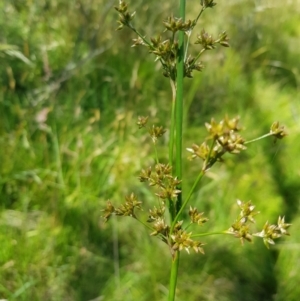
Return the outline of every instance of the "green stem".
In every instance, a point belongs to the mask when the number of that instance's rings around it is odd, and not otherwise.
[[[148,224],[139,219],[135,216],[132,217],[140,223],[147,228],[152,231],[155,229]]]
[[[206,169],[205,168],[201,170],[192,187],[188,195],[173,221],[171,226],[170,233],[172,233],[177,222],[182,212],[185,208],[191,197],[194,192],[195,189],[203,177]],[[215,143],[215,139],[213,139],[212,142],[208,156],[204,163],[204,167],[206,167],[210,159],[213,148]]]
[[[173,80],[170,80],[170,83],[172,91],[172,100],[171,119],[170,133],[169,148],[169,165],[172,166],[173,166],[173,161],[174,147],[174,143],[175,125],[175,113],[176,95],[176,86]]]
[[[183,204],[177,214],[172,223],[171,230],[170,228],[170,233],[172,233],[177,222],[180,216],[190,199],[196,187],[204,175],[206,173],[202,170],[199,174],[190,191],[189,194],[185,200]]]
[[[247,144],[255,142],[268,137],[271,136],[273,136],[273,133],[268,133],[262,136],[248,141],[244,142],[244,144]]]
[[[172,100],[171,119],[170,133],[169,148],[169,165],[172,166],[173,166],[174,145],[175,125],[175,114],[176,94],[176,86],[173,80],[171,78],[170,83],[172,91]],[[168,204],[170,216],[171,216],[171,220],[173,220],[175,216],[175,208],[174,203],[172,199],[170,199]]]
[[[138,35],[138,37],[140,37],[144,43],[146,45],[150,48],[149,49],[153,50],[155,49],[150,41],[147,40],[134,26],[130,23],[127,24],[130,29]],[[163,66],[164,64],[164,62],[160,57],[159,61],[160,61]]]
[[[182,178],[182,136],[183,114],[183,89],[184,67],[184,38],[185,33],[181,30],[179,33],[179,47],[177,61],[176,87],[176,97],[175,116],[176,127],[175,125],[176,132],[176,165],[175,163],[176,169],[176,175],[179,180],[183,179]],[[186,0],[180,0],[180,8],[179,17],[185,22],[185,12]],[[178,212],[182,205],[182,191],[178,196],[176,204],[176,212]],[[181,183],[178,187],[179,190],[181,190]]]
[[[174,301],[176,296],[176,289],[178,274],[179,260],[180,256],[180,252],[178,251],[176,251],[173,258],[172,259],[171,270],[169,288],[169,292],[168,301]]]
[[[54,151],[56,163],[57,172],[58,176],[57,175],[58,180],[58,184],[59,184],[61,188],[64,188],[65,186],[63,174],[61,159],[60,152],[60,146],[59,144],[57,130],[56,125],[54,125],[53,130],[51,133],[54,149]]]
[[[184,56],[184,61],[186,61],[188,53],[188,47],[190,42],[191,32],[191,31],[187,33],[187,39],[185,51]]]
[[[207,50],[203,48],[196,56],[194,60],[196,62],[199,58],[199,57]]]
[[[195,27],[199,19],[206,8],[206,7],[203,6],[196,19],[195,18],[195,23],[193,29]]]
[[[182,135],[183,113],[183,89],[184,67],[184,32],[180,30],[179,35],[179,47],[177,61],[176,85],[175,89],[176,93],[175,114],[175,123],[176,139],[175,143],[176,151],[176,158],[175,163],[176,171],[176,176],[180,181],[182,178]],[[172,259],[171,273],[170,275],[169,292],[168,301],[175,301],[177,280],[178,276],[179,260],[180,256],[180,252],[176,251]],[[185,14],[186,0],[180,0],[179,17],[185,22]],[[182,203],[182,191],[178,196],[176,204],[176,212],[180,211]],[[181,190],[181,183],[177,189]],[[171,157],[169,160],[174,157],[172,151]],[[173,133],[170,135],[173,135],[174,131],[174,126],[173,128]],[[172,116],[174,115],[172,111]],[[173,221],[173,215],[172,218]]]
[[[156,144],[155,142],[154,144],[155,156],[156,160],[156,164],[160,163],[159,162],[157,149]]]
[[[195,18],[195,22],[193,26],[189,32],[187,33],[188,37],[185,53],[184,58],[185,60],[187,57],[188,48],[191,34],[192,31],[196,25],[200,17],[206,8],[206,7],[203,6],[196,19]],[[202,52],[198,55],[198,59],[199,57],[202,53]],[[195,62],[197,60],[196,58]]]
[[[151,43],[146,39],[145,38],[130,22],[128,25],[128,27],[138,35],[148,47],[152,50],[154,49]]]
[[[217,231],[215,232],[210,232],[202,233],[191,235],[191,238],[200,237],[213,235],[224,234],[232,235],[232,234],[225,231]]]

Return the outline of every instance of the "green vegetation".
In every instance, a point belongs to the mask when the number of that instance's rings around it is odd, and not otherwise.
[[[100,217],[107,198],[122,203],[125,195],[134,190],[149,201],[150,195],[137,181],[138,172],[153,162],[151,145],[135,125],[138,115],[148,114],[168,128],[170,104],[169,81],[162,78],[143,49],[128,49],[128,32],[116,32],[115,13],[112,8],[116,1],[93,0],[85,1],[28,1],[1,1],[0,32],[0,233],[1,238],[0,259],[0,298],[10,300],[146,300],[165,300],[168,293],[169,270],[161,264],[169,260],[169,254],[164,245],[148,236],[148,232],[129,219],[113,219],[112,223],[104,224]],[[193,198],[194,205],[209,215],[211,230],[227,229],[237,213],[235,199],[250,200],[265,214],[257,217],[257,227],[262,227],[266,217],[274,224],[279,214],[285,214],[287,221],[293,224],[290,239],[281,240],[269,252],[260,241],[242,247],[238,241],[226,236],[211,238],[206,241],[206,255],[183,255],[178,286],[178,300],[250,300],[298,300],[300,293],[299,259],[300,251],[298,229],[300,225],[299,209],[300,199],[299,118],[300,114],[299,91],[300,78],[299,63],[300,46],[299,1],[275,2],[263,2],[251,0],[219,2],[212,18],[210,14],[202,16],[205,29],[215,34],[225,29],[230,37],[230,48],[205,56],[206,72],[194,75],[194,80],[185,84],[185,100],[184,149],[207,135],[203,123],[213,117],[219,121],[226,113],[231,116],[239,115],[251,139],[267,132],[271,123],[277,119],[288,128],[289,137],[274,144],[271,138],[247,147],[248,151],[239,157],[227,155],[225,162],[212,169]],[[139,22],[148,25],[144,29],[147,34],[161,30],[161,20],[167,11],[175,11],[179,5],[176,0],[164,2],[134,1],[134,7],[140,11]],[[191,185],[201,166],[186,160],[182,168],[191,174],[191,183],[183,183],[183,188]]]

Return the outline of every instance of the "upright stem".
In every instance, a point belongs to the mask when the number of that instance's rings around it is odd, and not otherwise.
[[[174,157],[174,148],[175,128],[175,115],[176,95],[176,84],[171,78],[170,82],[172,90],[172,100],[171,119],[170,135],[169,148],[169,165],[173,167],[174,160],[173,155]],[[171,218],[172,222],[173,221],[176,215],[175,209],[175,205],[173,199],[169,200],[169,211]]]
[[[177,66],[176,89],[176,105],[175,109],[176,127],[176,143],[175,141],[176,149],[176,175],[180,181],[182,178],[182,135],[183,113],[183,89],[184,67],[184,32],[180,30],[179,35],[179,46]],[[185,18],[185,12],[186,0],[180,0],[180,17],[184,22]],[[182,192],[178,196],[176,206],[176,213],[180,210],[182,203]],[[178,188],[181,190],[181,183]]]
[[[176,296],[176,289],[178,273],[179,262],[179,258],[180,252],[178,251],[176,251],[173,258],[172,259],[171,272],[170,277],[169,292],[168,301],[174,301]]]
[[[174,146],[175,128],[175,113],[176,95],[176,83],[172,80],[170,80],[170,84],[172,89],[172,100],[171,119],[170,135],[169,148],[169,165],[172,166],[173,166],[174,161],[173,160],[174,150]]]
[[[176,174],[177,177],[180,181],[182,178],[182,135],[183,113],[183,89],[184,67],[184,32],[180,30],[179,35],[179,48],[177,60],[176,87],[175,119],[175,130],[176,134],[175,141],[176,156],[175,160]],[[175,251],[172,260],[170,279],[169,288],[169,292],[168,301],[174,301],[176,294],[176,289],[178,274],[180,251]],[[185,14],[186,0],[180,0],[179,16],[184,22],[185,18]],[[178,213],[182,205],[182,191],[181,184],[177,186],[181,192],[178,196],[176,204],[176,216]],[[172,221],[176,218],[172,215]]]

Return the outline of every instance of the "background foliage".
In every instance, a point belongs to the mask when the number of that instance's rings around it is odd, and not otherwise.
[[[148,232],[129,219],[116,219],[105,225],[99,216],[106,200],[122,201],[125,194],[133,190],[148,202],[152,201],[149,191],[136,180],[138,171],[152,162],[151,146],[145,134],[137,131],[134,121],[139,114],[149,114],[153,120],[167,127],[171,95],[168,80],[163,78],[152,57],[139,48],[130,49],[132,34],[127,31],[115,32],[117,15],[112,8],[116,1],[102,0],[75,1],[53,0],[5,0],[0,2],[0,181],[0,298],[10,300],[140,300],[164,300],[167,291],[169,254],[163,245],[148,236]],[[209,216],[208,227],[213,230],[228,229],[237,212],[236,199],[251,200],[261,212],[258,222],[259,229],[265,220],[275,222],[278,215],[285,215],[287,221],[293,223],[290,238],[283,240],[269,251],[259,241],[241,247],[239,241],[229,237],[216,237],[205,240],[206,255],[183,255],[179,277],[178,300],[232,300],[264,300],[289,301],[298,300],[300,293],[300,247],[299,243],[300,161],[299,153],[300,115],[299,89],[300,83],[299,57],[300,53],[300,2],[296,0],[284,1],[230,0],[220,2],[213,10],[206,13],[199,27],[216,34],[224,29],[229,33],[231,48],[205,54],[206,69],[186,83],[184,144],[187,148],[192,142],[200,143],[205,135],[204,122],[213,117],[220,119],[226,114],[233,116],[240,115],[248,139],[267,132],[275,119],[288,127],[289,136],[278,144],[269,139],[251,146],[239,157],[228,157],[225,163],[213,168],[192,201]],[[172,12],[176,13],[177,1],[140,1],[131,1],[138,12],[136,20],[145,33],[151,35],[162,30],[161,21]],[[186,160],[184,185],[189,185],[199,167]],[[190,19],[198,8],[198,1],[187,1]]]

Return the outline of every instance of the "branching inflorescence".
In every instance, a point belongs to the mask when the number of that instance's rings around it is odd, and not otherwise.
[[[108,220],[111,215],[126,216],[130,216],[142,222],[143,224],[148,223],[147,227],[151,230],[151,236],[157,236],[170,247],[172,255],[176,249],[180,251],[184,249],[189,252],[190,248],[197,252],[204,253],[203,244],[199,241],[192,239],[217,233],[202,233],[196,234],[186,231],[191,224],[202,225],[208,221],[204,214],[199,212],[197,208],[190,206],[189,213],[190,220],[185,221],[173,218],[173,224],[169,222],[169,218],[166,211],[166,203],[175,203],[178,195],[181,191],[177,189],[178,184],[182,181],[172,175],[172,168],[169,164],[156,163],[153,168],[151,166],[141,171],[138,178],[140,182],[147,183],[151,187],[155,189],[154,194],[158,200],[157,205],[150,209],[148,213],[148,218],[144,218],[145,221],[139,219],[134,210],[141,210],[142,202],[137,200],[137,197],[133,193],[125,198],[125,203],[118,207],[114,207],[109,200],[103,217]],[[263,137],[272,136],[276,139],[280,139],[286,135],[284,127],[280,126],[278,122],[273,123],[269,133],[253,140],[247,141],[238,133],[242,129],[238,124],[239,118],[229,119],[226,115],[223,120],[218,123],[213,119],[208,123],[205,124],[208,134],[207,138],[200,146],[196,144],[187,149],[191,154],[190,159],[200,158],[203,162],[200,175],[202,175],[217,162],[222,162],[225,154],[237,154],[246,149],[246,144],[257,140]],[[252,233],[250,225],[255,223],[255,216],[260,212],[254,211],[255,206],[249,201],[244,203],[238,199],[237,203],[240,208],[240,214],[228,230],[221,231],[218,233],[229,234],[240,239],[242,243],[246,240],[250,242],[254,236],[263,238],[265,244],[268,248],[270,244],[274,244],[274,240],[284,235],[289,235],[287,228],[291,225],[284,222],[284,218],[278,217],[278,225],[271,225],[267,222],[261,232],[256,233]],[[157,127],[153,125],[149,129],[150,136],[154,144],[166,131],[161,127]],[[146,127],[148,117],[139,117],[137,123],[140,128]],[[186,207],[189,198],[188,196],[182,207]]]
[[[156,56],[156,60],[160,60],[163,70],[163,75],[170,78],[175,81],[177,74],[176,70],[177,64],[179,45],[178,41],[176,38],[176,32],[183,31],[187,36],[189,38],[200,17],[204,10],[215,5],[214,1],[202,1],[202,7],[196,19],[194,20],[183,21],[182,18],[176,18],[172,16],[168,17],[163,23],[165,28],[164,33],[167,32],[171,35],[165,38],[160,34],[155,37],[151,37],[149,40],[144,36],[134,27],[133,22],[136,12],[128,12],[128,6],[124,1],[120,1],[119,6],[114,8],[119,12],[119,30],[126,26],[137,34],[137,38],[133,40],[133,47],[141,45],[147,47],[150,53],[152,53]],[[215,49],[218,44],[225,47],[229,47],[228,38],[226,32],[222,32],[216,40],[203,29],[200,34],[197,35],[197,38],[194,44],[198,44],[202,46],[196,56],[188,56],[185,53],[184,62],[184,76],[191,78],[193,71],[202,71],[204,67],[203,63],[198,60],[205,51]]]
[[[181,184],[183,179],[181,170],[182,152],[182,108],[183,88],[182,81],[184,77],[191,78],[194,71],[202,71],[204,66],[200,59],[204,52],[215,49],[219,45],[229,48],[229,40],[225,31],[215,38],[202,29],[193,43],[200,47],[194,56],[188,54],[191,34],[204,11],[215,6],[214,0],[201,0],[199,12],[194,20],[185,21],[185,0],[180,0],[180,18],[168,17],[163,23],[164,29],[162,33],[148,39],[135,28],[133,21],[136,14],[129,11],[127,3],[121,0],[116,8],[119,14],[119,30],[126,27],[133,31],[137,36],[133,41],[133,46],[144,46],[161,64],[164,76],[170,79],[172,94],[171,125],[169,135],[169,150],[167,159],[168,163],[164,163],[159,160],[156,147],[159,140],[166,132],[165,127],[154,125],[148,126],[148,117],[140,116],[137,122],[139,129],[147,129],[153,143],[156,155],[154,164],[142,170],[138,178],[141,183],[145,183],[152,189],[156,204],[148,210],[148,214],[138,213],[142,211],[143,202],[133,193],[125,197],[125,202],[117,208],[109,200],[103,215],[106,221],[113,215],[122,216],[129,216],[139,221],[150,230],[150,235],[155,236],[168,245],[173,260],[171,269],[169,299],[173,301],[175,297],[179,252],[184,249],[189,253],[191,249],[198,253],[204,253],[203,243],[197,238],[215,234],[228,234],[240,239],[242,243],[246,241],[252,241],[253,236],[261,237],[268,248],[276,239],[284,235],[289,235],[287,230],[290,226],[283,217],[279,217],[276,226],[266,222],[261,232],[254,232],[250,229],[255,222],[255,217],[258,213],[251,201],[245,202],[237,201],[240,211],[238,216],[228,229],[217,232],[206,232],[194,233],[192,225],[201,226],[209,220],[203,213],[189,203],[194,192],[205,173],[218,162],[223,162],[227,153],[237,155],[246,149],[248,144],[270,136],[280,139],[287,135],[284,127],[275,121],[271,126],[269,133],[251,140],[247,140],[241,136],[242,127],[239,127],[239,117],[230,119],[227,115],[219,123],[213,119],[205,124],[208,134],[204,141],[187,148],[191,160],[200,158],[203,162],[199,166],[199,173],[190,190],[187,194],[183,194]],[[188,210],[189,218],[182,218],[183,210]]]

